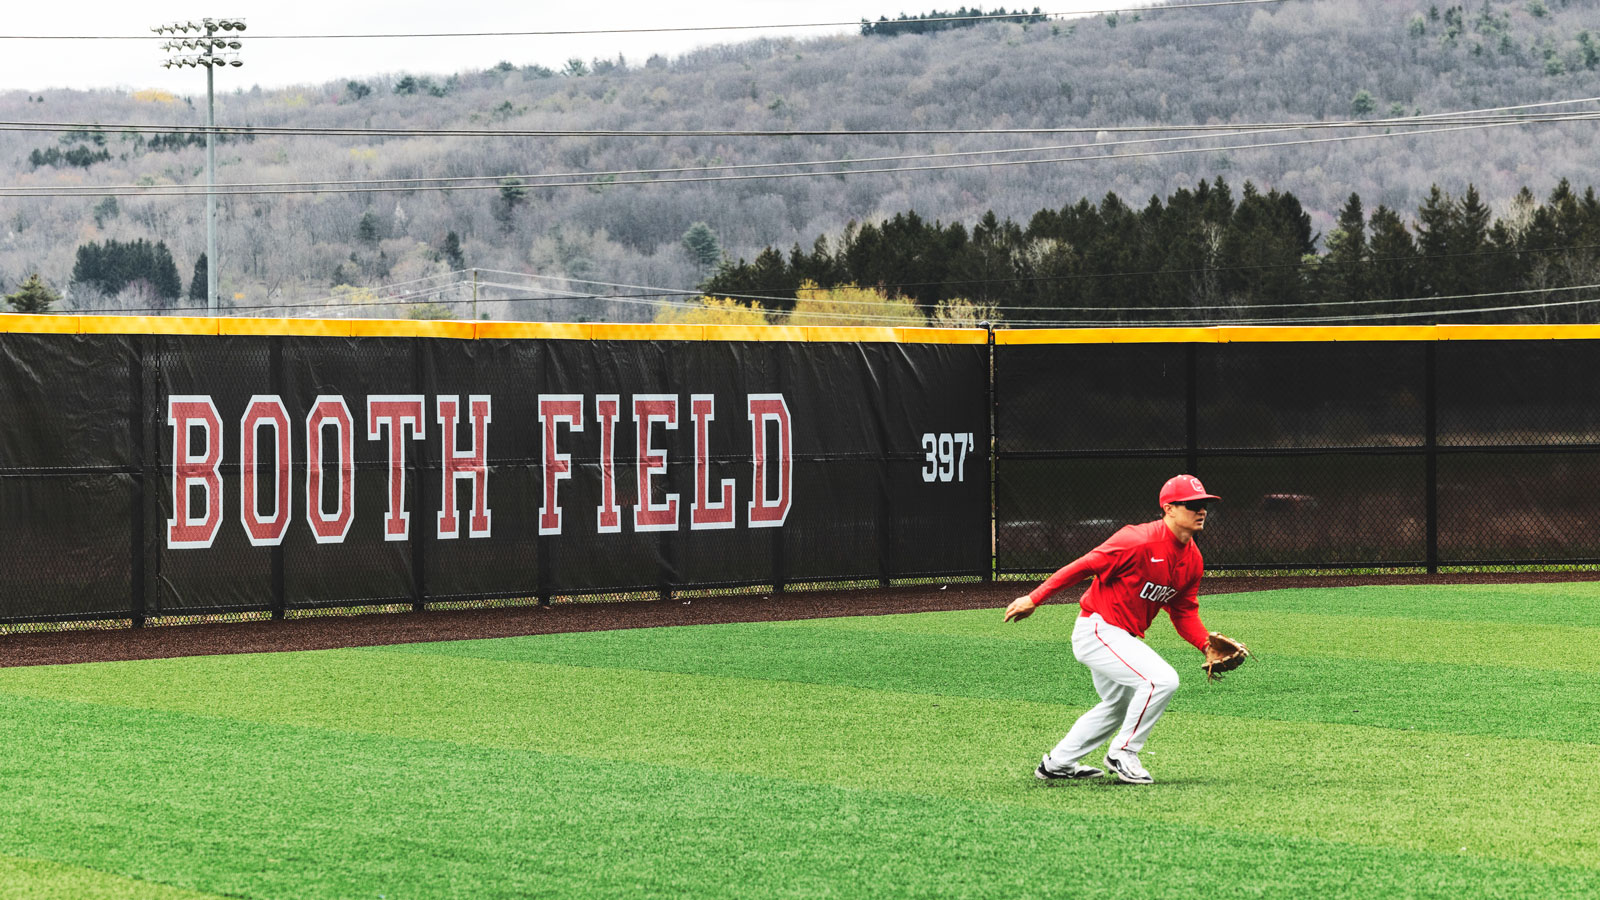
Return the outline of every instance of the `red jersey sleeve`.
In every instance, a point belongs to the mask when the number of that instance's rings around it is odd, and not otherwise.
[[[1188,642],[1203,651],[1208,643],[1208,631],[1199,617],[1197,596],[1200,578],[1198,573],[1187,588],[1168,605],[1168,613],[1177,632]]]
[[[1059,590],[1073,586],[1089,575],[1103,576],[1122,562],[1127,553],[1138,545],[1138,539],[1130,525],[1120,530],[1098,547],[1059,570],[1030,592],[1029,596],[1037,605]]]

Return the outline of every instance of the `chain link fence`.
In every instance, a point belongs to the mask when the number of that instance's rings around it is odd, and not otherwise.
[[[1031,573],[1054,569],[1095,546],[1122,525],[1157,518],[1156,490],[1170,475],[1190,471],[1225,498],[1211,514],[1202,542],[1210,568],[1285,569],[1584,563],[1600,562],[1600,536],[1585,526],[1587,512],[1600,505],[1600,382],[1589,375],[1600,362],[1600,342],[1581,340],[1468,340],[1446,341],[999,344],[995,356],[996,568],[1001,573]]]

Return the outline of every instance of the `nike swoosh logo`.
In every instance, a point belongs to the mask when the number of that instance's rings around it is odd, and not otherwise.
[[[1152,563],[1156,563],[1164,561],[1164,558],[1156,558],[1152,557],[1151,560]]]

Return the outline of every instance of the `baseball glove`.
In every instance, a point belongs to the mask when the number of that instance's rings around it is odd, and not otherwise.
[[[1205,649],[1205,660],[1201,667],[1207,672],[1208,679],[1215,680],[1220,679],[1223,673],[1231,671],[1241,665],[1250,654],[1245,645],[1218,632],[1209,632],[1208,643]]]

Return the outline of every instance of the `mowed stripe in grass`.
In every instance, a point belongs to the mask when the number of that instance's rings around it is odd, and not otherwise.
[[[1201,609],[1253,611],[1260,610],[1384,617],[1401,616],[1435,620],[1441,623],[1464,621],[1560,625],[1600,623],[1600,582],[1571,582],[1563,583],[1487,585],[1408,585],[1305,589],[1289,589],[1202,596]]]
[[[57,863],[23,863],[33,884],[61,896],[188,900],[190,887],[250,898],[453,897],[978,897],[1191,898],[1213,890],[1218,872],[1227,873],[1229,892],[1246,896],[1398,897],[1593,896],[1600,874],[1592,869],[1344,844],[1204,827],[1198,817],[1184,824],[1162,824],[1084,807],[1084,798],[1108,798],[1133,807],[1151,792],[1103,785],[1040,785],[1024,774],[1007,777],[1006,793],[1032,803],[966,801],[911,791],[856,790],[630,761],[577,759],[511,750],[75,703],[0,697],[0,716],[20,726],[0,731],[0,817],[8,848]],[[133,880],[125,893],[72,892],[99,877],[78,866],[118,872]]]
[[[1247,831],[1354,843],[1584,866],[1599,866],[1600,745],[1271,720],[1271,706],[1250,717],[1171,712],[1144,755],[1162,782],[1155,790],[1028,791],[1033,761],[1059,738],[1080,708],[1025,701],[907,693],[829,685],[411,653],[351,650],[15,669],[0,672],[0,693],[206,715],[275,724],[785,779],[819,785],[880,790],[1182,825],[1209,820],[1226,796],[1231,820]]]
[[[0,855],[0,900],[221,900],[220,895],[196,892],[57,862]]]
[[[1007,638],[1027,631],[1034,621],[1007,627],[985,610],[985,624],[966,635],[900,630],[873,631],[827,625],[861,620],[812,620],[804,628],[787,623],[656,629],[411,645],[367,651],[437,655],[841,685],[940,695],[1055,703],[1084,708],[1098,701],[1086,670],[1073,658],[1070,643]],[[1347,639],[1342,629],[1356,619],[1326,622],[1324,655],[1289,655],[1310,640],[1264,615],[1229,632],[1252,635],[1256,659],[1222,683],[1208,683],[1198,666],[1203,657],[1161,622],[1151,631],[1150,642],[1177,668],[1185,682],[1174,701],[1173,710],[1305,722],[1325,722],[1475,734],[1600,743],[1600,670],[1569,671],[1458,664],[1430,664],[1329,656]],[[1407,631],[1399,628],[1381,635],[1396,644]],[[1600,645],[1600,629],[1587,629],[1593,639],[1588,652]],[[973,619],[973,612],[940,614],[954,620]],[[1384,645],[1361,644],[1362,653],[1379,653]],[[1477,655],[1467,646],[1456,655],[1469,660]]]
[[[1588,672],[1600,671],[1600,607],[1600,602],[1572,624],[1514,623],[1338,612],[1306,613],[1263,606],[1241,609],[1230,604],[1202,605],[1202,615],[1208,628],[1237,636],[1260,654],[1380,659],[1414,663],[1447,663]],[[1081,609],[1074,604],[1047,604],[1030,618],[1014,627],[1003,625],[998,610],[808,620],[769,624],[774,628],[873,631],[1000,639],[1012,642],[1070,643],[1071,628]],[[1151,629],[1146,639],[1162,649],[1187,647],[1161,616]]]

